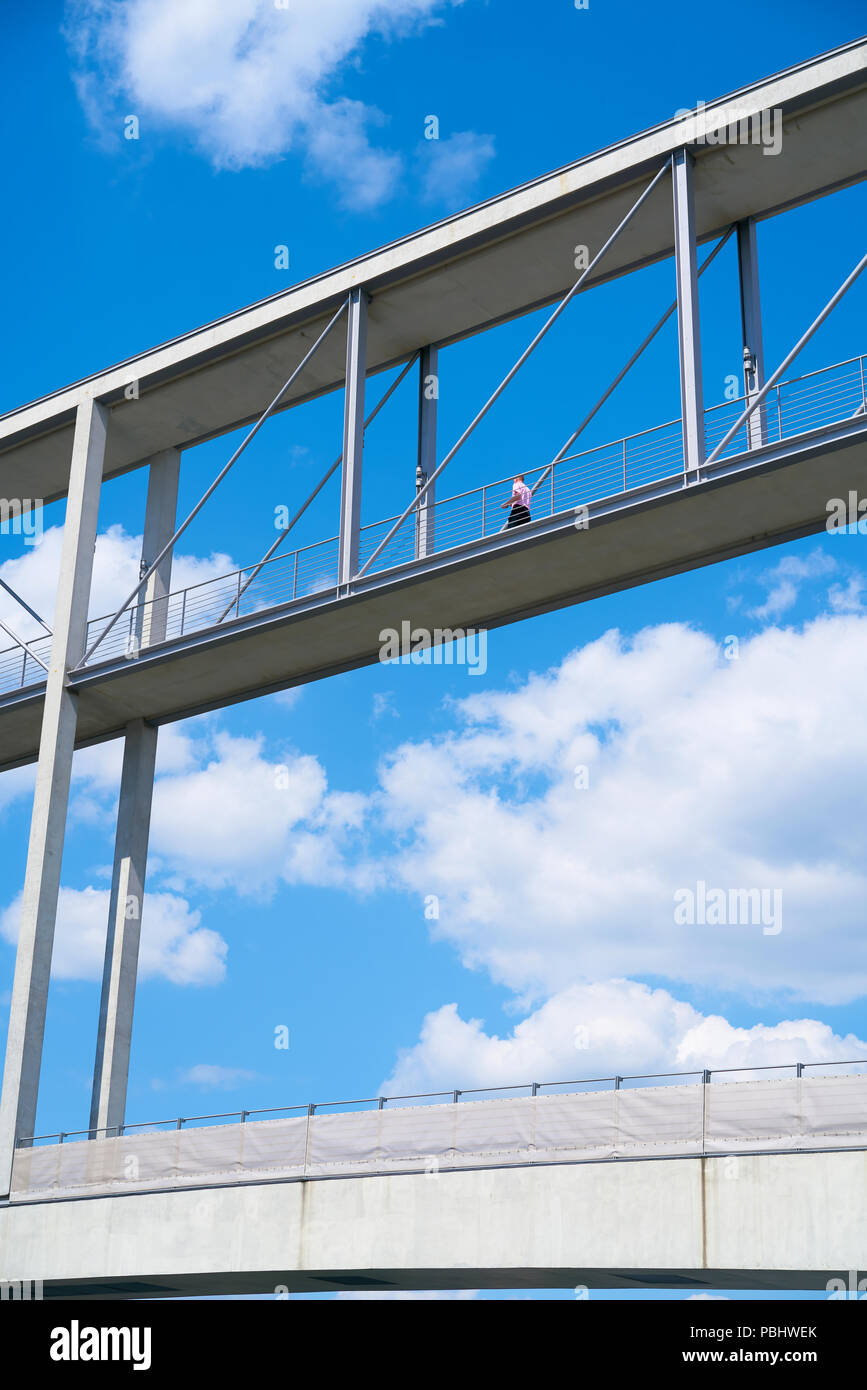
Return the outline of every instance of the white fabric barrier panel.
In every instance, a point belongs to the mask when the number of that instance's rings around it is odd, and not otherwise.
[[[18,1149],[14,1162],[12,1197],[20,1200],[235,1182],[576,1161],[867,1146],[867,1075],[835,1075],[772,1080],[625,1088],[506,1099],[322,1113],[241,1124],[144,1132],[132,1131],[122,1137]]]

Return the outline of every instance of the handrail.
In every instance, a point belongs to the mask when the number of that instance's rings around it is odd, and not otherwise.
[[[367,1104],[380,1106],[397,1101],[489,1093],[507,1090],[528,1089],[534,1096],[541,1087],[595,1085],[605,1082],[614,1082],[616,1088],[624,1081],[700,1076],[704,1078],[735,1073],[795,1069],[796,1080],[806,1068],[816,1067],[867,1066],[867,1058],[840,1060],[759,1064],[754,1066],[719,1068],[699,1068],[682,1071],[654,1073],[623,1074],[555,1081],[515,1083],[511,1085],[469,1088],[461,1090],[454,1088],[426,1093],[413,1093],[390,1096],[364,1097],[348,1100],[286,1105],[201,1115],[181,1117],[72,1131],[65,1131],[16,1139],[16,1147],[27,1147],[40,1140],[69,1138],[78,1135],[106,1135],[119,1130],[122,1135],[129,1129],[171,1124],[180,1129],[183,1125],[201,1120],[296,1110],[311,1113],[329,1107]]]

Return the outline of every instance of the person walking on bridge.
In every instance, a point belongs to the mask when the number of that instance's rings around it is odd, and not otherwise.
[[[500,505],[503,509],[510,508],[506,529],[527,523],[531,520],[530,507],[532,500],[531,490],[525,484],[524,475],[516,475],[514,479],[512,493],[509,499]]]

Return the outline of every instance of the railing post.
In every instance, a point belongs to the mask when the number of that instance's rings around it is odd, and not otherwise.
[[[486,502],[487,486],[483,486],[482,491],[482,537],[486,536]]]
[[[623,473],[623,492],[627,492],[627,441],[624,437],[622,451]]]
[[[737,238],[745,395],[747,405],[764,384],[765,379],[755,219],[749,218],[737,223]],[[760,406],[747,421],[747,448],[756,449],[768,441],[764,408]]]
[[[297,589],[298,567],[299,552],[296,549],[294,560],[292,593],[293,601],[297,596]]]
[[[708,1086],[711,1080],[711,1072],[708,1068],[702,1071],[702,1105],[701,1128],[701,1148],[702,1156],[706,1155],[706,1134],[707,1112],[707,1102]]]
[[[309,1167],[311,1128],[311,1122],[315,1112],[315,1104],[310,1103],[307,1109],[307,1120],[305,1142],[304,1167],[304,1175],[308,1173]]]
[[[357,573],[358,567],[362,473],[368,294],[360,287],[350,293],[347,327],[346,363],[339,547],[338,584],[347,585]]]
[[[439,386],[438,369],[438,349],[434,346],[427,346],[420,353],[419,364],[418,445],[416,479],[417,492],[421,490],[436,468],[437,428],[437,413]],[[432,482],[416,512],[416,538],[415,553],[417,558],[431,555],[435,549],[434,513],[436,484]]]
[[[862,408],[867,413],[867,390],[865,390],[865,381],[864,358],[862,355],[859,359],[860,367],[860,373],[862,393]]]
[[[705,458],[703,391],[702,385],[693,171],[694,159],[685,147],[674,153],[672,169],[676,281],[677,292],[682,431],[685,475],[687,481],[698,481],[700,468]]]
[[[182,637],[184,633],[185,619],[185,613],[187,598],[187,589],[183,589],[180,625],[180,631],[179,635]]]
[[[241,593],[242,571],[238,570],[237,593],[235,603],[236,616],[240,617],[240,605]]]

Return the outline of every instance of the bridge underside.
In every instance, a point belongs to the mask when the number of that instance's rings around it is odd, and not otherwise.
[[[546,1287],[716,1289],[825,1289],[828,1279],[862,1267],[867,1225],[867,1153],[856,1151],[626,1161],[252,1184],[0,1207],[0,1279],[43,1280],[45,1297],[115,1299],[230,1294],[389,1289],[394,1290]]]

